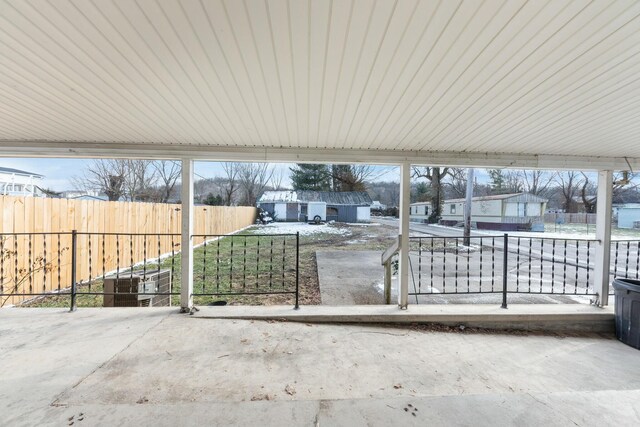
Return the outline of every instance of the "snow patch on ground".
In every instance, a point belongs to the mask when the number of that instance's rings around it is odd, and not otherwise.
[[[559,226],[557,232],[550,230],[554,229],[547,224],[545,228],[549,231],[541,232],[522,232],[510,231],[506,232],[511,237],[548,238],[565,239],[569,240],[578,239],[586,239],[595,240],[595,226],[591,225],[589,229],[589,233],[586,232],[586,227],[583,233],[580,227],[570,227],[566,225]],[[640,240],[640,238],[637,231],[627,231],[619,229],[612,229],[612,240]],[[471,231],[477,235],[501,236],[505,232],[496,230],[477,230],[475,229]],[[461,231],[460,227],[453,227],[436,224],[430,224],[430,226],[445,229]]]
[[[305,223],[294,223],[278,222],[265,225],[259,225],[252,229],[253,234],[294,234],[299,232],[301,236],[307,236],[317,234],[330,234],[348,236],[352,233],[347,229],[331,224],[312,225]]]
[[[352,239],[354,240],[349,240],[345,242],[345,243],[349,245],[352,244],[360,244],[367,243],[368,241],[364,239]]]

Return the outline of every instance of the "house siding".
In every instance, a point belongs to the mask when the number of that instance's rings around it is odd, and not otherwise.
[[[542,224],[544,208],[547,200],[537,196],[528,194],[518,194],[516,195],[493,196],[474,198],[472,202],[471,215],[471,220],[478,229],[491,229],[505,231],[526,230],[533,224]],[[463,221],[464,203],[462,199],[444,201],[441,224],[446,225],[455,225]]]
[[[634,222],[640,221],[640,208],[620,208],[618,211],[618,228],[634,228]]]

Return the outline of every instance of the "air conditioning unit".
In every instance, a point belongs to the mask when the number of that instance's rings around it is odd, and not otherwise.
[[[166,269],[157,271],[144,271],[140,270],[127,273],[122,273],[118,276],[109,276],[104,279],[104,288],[103,307],[140,307],[163,306],[170,306],[171,302],[171,295],[154,295],[157,293],[171,293],[171,270]]]

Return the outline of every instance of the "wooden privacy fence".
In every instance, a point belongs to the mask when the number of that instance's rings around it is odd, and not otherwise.
[[[47,198],[0,196],[0,206],[2,210],[2,217],[0,223],[0,233],[22,233],[69,232],[75,229],[80,232],[111,233],[180,233],[181,212],[178,204],[97,201]],[[253,224],[256,217],[256,207],[196,206],[194,214],[194,234],[226,234]]]
[[[577,224],[596,224],[596,214],[588,213],[544,213],[544,222],[549,223],[558,223],[562,224],[566,223]]]
[[[174,235],[181,232],[181,216],[180,205],[174,204],[92,201],[82,200],[0,196],[1,215],[0,228],[0,294],[6,294],[19,283],[18,294],[33,294],[65,289],[71,285],[71,264],[72,230],[78,230],[76,246],[77,250],[76,277],[79,282],[88,281],[119,268],[127,268],[144,260],[152,259],[164,254],[180,251],[180,238]],[[196,206],[194,214],[194,235],[230,234],[254,223],[257,208],[247,207]],[[195,239],[194,244],[202,243],[202,239]]]

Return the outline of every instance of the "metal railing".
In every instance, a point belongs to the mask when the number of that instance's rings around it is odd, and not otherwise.
[[[140,306],[172,306],[172,297],[180,295],[179,264],[180,235],[168,233],[110,233],[72,232],[71,263],[74,269],[71,275],[71,310],[76,309],[78,297],[88,302],[100,303],[99,297],[103,297],[102,306],[129,306],[134,304]],[[162,273],[166,278],[161,282],[156,279]]]
[[[502,306],[507,307],[507,294],[572,295],[595,296],[596,292],[594,285],[594,268],[596,241],[589,239],[565,239],[511,236],[506,234],[491,236],[470,236],[471,245],[463,246],[464,237],[410,237],[410,262],[413,291],[408,293],[419,303],[418,296],[440,294],[502,294]],[[638,278],[640,274],[640,242],[636,240],[612,241],[611,250],[611,278],[619,277]]]
[[[47,293],[64,294],[70,294],[70,280],[71,274],[70,261],[73,236],[73,232],[60,232],[56,233],[0,233],[0,307],[13,300],[22,300]]]
[[[616,277],[625,278],[640,279],[640,239],[634,240],[617,240],[612,243],[613,275]]]
[[[197,235],[193,237],[201,240],[200,251],[194,253],[194,262],[197,266],[194,272],[194,287],[193,296],[221,296],[244,295],[262,296],[267,295],[293,295],[295,299],[295,308],[299,308],[299,233],[294,234],[218,235]]]
[[[177,303],[181,288],[180,277],[180,235],[168,233],[97,233],[72,231],[55,233],[0,233],[0,307],[7,304],[35,306],[54,306],[69,305],[73,311],[78,305],[100,306],[104,305],[123,306],[169,306]],[[299,234],[263,235],[237,235],[194,235],[194,289],[192,294],[195,303],[207,304],[212,296],[257,297],[272,295],[294,296],[296,309],[299,304]]]

